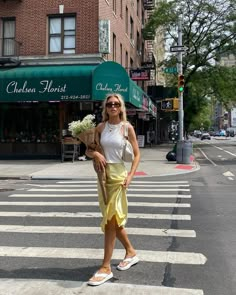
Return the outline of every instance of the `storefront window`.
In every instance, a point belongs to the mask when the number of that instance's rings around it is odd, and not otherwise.
[[[24,143],[33,142],[46,142],[50,143],[59,142],[59,122],[58,118],[59,114],[59,110],[58,103],[47,103],[49,102],[42,103],[36,102],[26,103],[22,103],[6,104],[0,104],[0,140],[2,143],[7,142],[20,142]]]

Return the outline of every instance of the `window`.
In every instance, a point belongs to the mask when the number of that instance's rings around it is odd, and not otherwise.
[[[113,10],[115,14],[117,13],[116,0],[113,0]]]
[[[123,48],[121,43],[120,46],[120,64],[123,65]]]
[[[49,20],[49,53],[58,53],[71,54],[75,53],[75,17],[73,16],[64,16],[62,17],[51,17]]]
[[[123,18],[123,0],[120,0],[120,17]]]
[[[130,17],[130,38],[132,43],[134,43],[134,23],[132,17]]]
[[[134,63],[132,58],[130,58],[130,68],[133,69]]]
[[[128,34],[128,22],[129,24],[128,17],[128,9],[126,6],[126,13],[125,20],[126,34]]]
[[[140,56],[141,49],[140,46],[141,48],[140,43],[141,43],[140,36],[139,32],[137,30],[137,42],[136,46],[137,52]]]
[[[2,50],[2,55],[5,56],[12,56],[16,54],[15,41],[15,19],[3,19],[3,31]]]
[[[113,34],[113,61],[116,61],[116,36],[117,35]]]
[[[139,18],[140,14],[140,0],[137,0],[137,15]]]
[[[128,71],[129,68],[128,61],[128,53],[126,50],[125,61],[125,67]]]

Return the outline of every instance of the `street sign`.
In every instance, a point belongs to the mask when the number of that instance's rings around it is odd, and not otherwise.
[[[184,46],[171,46],[170,48],[170,52],[186,52],[188,49],[188,47]]]
[[[165,68],[162,70],[166,73],[177,73],[177,67],[172,67],[168,68]]]

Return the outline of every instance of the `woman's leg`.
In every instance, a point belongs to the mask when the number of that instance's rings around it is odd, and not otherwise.
[[[129,240],[126,230],[122,227],[119,227],[116,222],[116,235],[117,237],[124,247],[126,251],[125,258],[130,257],[132,257],[136,255],[136,252],[131,243]]]
[[[107,222],[106,227],[105,225],[104,240],[104,257],[102,265],[98,271],[97,273],[105,273],[110,274],[111,272],[111,268],[110,263],[112,256],[113,250],[115,245],[116,233],[116,219],[114,215],[111,220]],[[100,281],[104,279],[101,277],[97,277],[93,276],[89,281]]]

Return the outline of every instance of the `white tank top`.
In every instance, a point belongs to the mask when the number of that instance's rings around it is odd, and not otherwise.
[[[103,149],[107,163],[121,163],[123,162],[122,157],[122,152],[124,143],[124,139],[122,129],[123,121],[118,124],[114,125],[107,122],[106,121],[105,126],[105,127],[101,134],[100,143]]]

